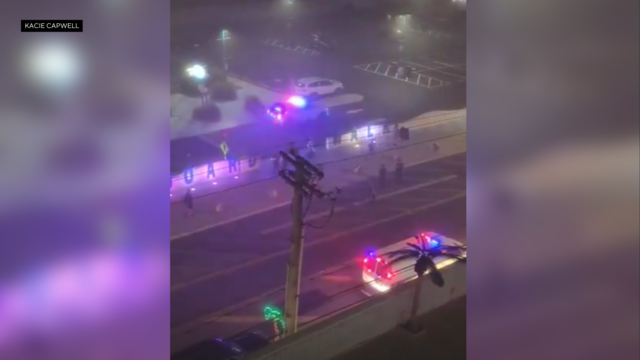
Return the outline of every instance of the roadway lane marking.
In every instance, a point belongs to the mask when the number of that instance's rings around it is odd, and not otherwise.
[[[374,222],[351,228],[350,230],[345,231],[312,241],[306,243],[304,247],[305,250],[311,247],[335,240],[351,233],[364,230],[408,216],[450,202],[466,197],[466,191],[443,199],[417,208],[406,210],[396,215],[379,220]],[[226,269],[210,273],[176,285],[172,286],[170,290],[172,292],[181,290],[190,286],[226,275],[234,273],[245,268],[257,265],[275,259],[284,255],[289,255],[290,249],[287,248],[271,254],[244,263],[229,267]]]
[[[182,233],[170,237],[170,242],[186,238],[191,235],[222,226],[248,218],[286,206],[290,205],[291,201],[289,199],[288,201],[277,204],[261,209],[246,213],[224,221],[204,226],[192,231]],[[457,155],[466,152],[464,151],[454,153],[445,155],[446,156],[439,156],[435,158],[430,158],[421,160],[411,163],[405,165],[405,168],[409,168],[433,161],[437,161],[441,159]]]
[[[204,315],[199,318],[173,328],[172,327],[171,334],[178,334],[188,332],[199,326],[218,321],[220,319],[228,316],[259,301],[277,294],[281,292],[284,294],[285,287],[281,286],[254,297],[247,299],[228,308]],[[315,280],[322,279],[336,272],[350,267],[359,265],[359,259],[355,259],[326,269],[305,278],[301,280]]]
[[[322,277],[322,280],[325,281],[333,283],[351,283],[355,282],[360,279],[356,279],[352,276],[346,275],[327,275]]]
[[[431,186],[436,184],[453,180],[458,177],[455,175],[451,175],[432,181],[419,184],[406,188],[381,195],[376,197],[376,201],[396,196],[405,193]],[[261,231],[260,235],[269,235],[275,232],[289,228],[291,225],[290,221],[288,223],[280,225]],[[367,200],[353,203],[352,206],[343,206],[334,209],[334,214],[351,208],[371,203]],[[311,215],[306,217],[305,221],[311,221],[326,217],[330,214],[330,211],[323,211],[323,212]]]
[[[235,217],[228,220],[205,226],[201,227],[196,230],[179,234],[174,236],[170,238],[170,241],[178,240],[200,232],[202,232],[214,228],[232,223],[267,212],[289,205],[291,201],[290,200],[277,204],[241,215]]]
[[[219,321],[240,310],[279,293],[284,293],[285,287],[282,286],[243,301],[225,309],[208,314],[184,324],[171,329],[171,334],[180,334],[187,333],[201,326]],[[439,205],[465,197],[467,193],[462,193],[449,198],[445,199],[410,210],[406,210],[404,214],[391,217],[345,232],[327,237],[307,244],[307,246],[318,244],[336,239],[352,231],[357,231],[395,220]],[[358,264],[358,259],[352,259],[342,264],[334,266],[302,279],[305,280],[314,280],[325,277],[332,273]],[[288,255],[288,250],[271,256],[271,259],[281,255]],[[239,269],[248,265],[247,263],[237,267]],[[261,262],[256,260],[253,264]],[[209,274],[213,276],[219,274]],[[175,291],[172,287],[171,291]]]

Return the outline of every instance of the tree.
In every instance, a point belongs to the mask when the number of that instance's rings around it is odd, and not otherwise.
[[[264,319],[272,322],[275,336],[274,340],[279,340],[284,333],[285,325],[284,317],[282,313],[279,309],[272,307],[268,306],[263,309],[264,315]]]
[[[220,109],[214,104],[207,104],[193,109],[192,114],[192,119],[207,124],[217,123],[221,120],[222,116]]]
[[[462,261],[466,261],[466,248],[462,246],[455,246],[440,244],[423,234],[415,236],[416,243],[407,242],[407,248],[402,249],[385,254],[390,258],[389,265],[409,259],[415,259],[414,270],[417,276],[415,284],[410,317],[408,324],[409,329],[413,331],[420,330],[417,320],[424,274],[428,274],[430,279],[433,284],[439,287],[443,287],[445,283],[444,277],[437,267],[434,259],[438,257],[445,257],[454,258]]]

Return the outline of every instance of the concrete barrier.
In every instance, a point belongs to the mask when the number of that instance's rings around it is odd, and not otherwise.
[[[260,351],[250,355],[247,359],[256,360],[329,360],[363,343],[373,339],[393,329],[408,319],[410,310],[414,286],[413,282],[400,285],[389,293],[371,299],[337,314],[322,321],[303,327],[299,332]],[[446,285],[442,288],[437,288],[426,279],[422,291],[419,313],[423,314],[465,294],[466,294],[466,264],[456,263],[442,270]]]

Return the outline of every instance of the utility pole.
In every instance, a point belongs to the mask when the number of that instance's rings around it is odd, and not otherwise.
[[[223,67],[226,73],[227,70],[228,72],[228,64],[227,59],[228,61],[227,54],[227,48],[226,50],[227,44],[227,40],[230,40],[231,38],[228,33],[228,30],[224,29],[220,32],[220,37],[215,40],[223,42],[222,43],[222,49],[223,55],[222,53]]]
[[[298,154],[294,148],[288,154],[280,150],[280,155],[287,163],[291,164],[294,170],[281,170],[279,174],[294,190],[294,194],[292,202],[292,223],[291,252],[287,272],[284,316],[285,314],[285,337],[294,334],[298,327],[298,316],[300,289],[300,283],[304,243],[304,198],[310,199],[313,195],[321,198],[330,197],[335,201],[335,194],[340,191],[325,193],[317,188],[316,183],[324,177],[323,172]]]

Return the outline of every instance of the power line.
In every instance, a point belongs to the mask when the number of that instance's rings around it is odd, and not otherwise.
[[[438,141],[466,134],[466,131],[437,138],[421,141],[416,143],[398,146],[384,150],[374,152],[335,160],[317,164],[318,165],[323,166],[330,165],[342,162],[369,157],[415,146],[422,145],[429,142]],[[194,197],[194,199],[204,198],[210,196],[221,194],[264,182],[272,180],[279,177],[277,174],[263,179],[257,180],[221,190]]]

